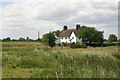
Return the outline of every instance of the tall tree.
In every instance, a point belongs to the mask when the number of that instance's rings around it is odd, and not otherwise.
[[[10,37],[9,37],[2,39],[2,42],[10,42],[11,41]]]
[[[82,28],[81,26],[81,31],[79,32],[79,36],[77,37],[82,38],[82,42],[87,43],[89,43],[90,46],[92,43],[102,44],[103,42],[103,31],[98,31],[93,27],[89,27],[83,26]]]
[[[54,36],[59,36],[60,32],[60,30],[57,30],[55,31],[52,32],[56,35]]]
[[[20,41],[26,41],[25,38],[20,37],[19,40]]]
[[[112,34],[110,34],[108,40],[110,42],[116,42],[117,40],[117,39],[116,35]]]
[[[51,47],[55,46],[55,40],[56,40],[55,36],[53,32],[49,32],[49,33],[43,35],[42,40],[42,42],[50,46]]]

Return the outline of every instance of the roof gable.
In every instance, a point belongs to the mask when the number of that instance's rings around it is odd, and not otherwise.
[[[75,36],[78,36],[78,34],[80,30],[72,29],[68,29],[66,30],[62,30],[59,35],[59,37],[70,37],[71,33],[74,32]]]

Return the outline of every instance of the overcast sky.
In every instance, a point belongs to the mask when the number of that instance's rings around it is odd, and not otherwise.
[[[67,0],[63,1],[57,1],[53,0],[50,2],[47,0],[42,1],[36,0],[5,0],[1,1],[2,5],[0,7],[0,23],[2,27],[3,28],[0,28],[2,35],[0,33],[0,38],[4,38],[10,36],[8,37],[14,38],[25,37],[23,38],[29,37],[36,40],[38,29],[40,33],[41,38],[42,36],[42,35],[50,31],[58,30],[62,30],[64,25],[67,25],[69,29],[70,28],[75,28],[76,24],[84,25],[94,27],[98,30],[103,31],[104,31],[104,38],[109,38],[107,37],[111,34],[115,34],[118,35],[118,4],[117,0],[113,0],[112,2],[104,2],[104,0],[98,0],[95,2],[96,0],[91,0],[91,2],[86,1],[88,0],[80,1],[75,1],[69,0],[69,3]]]

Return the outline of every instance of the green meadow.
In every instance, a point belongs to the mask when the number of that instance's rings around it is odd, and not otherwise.
[[[63,47],[63,49],[60,49],[62,48],[56,46],[56,47],[51,48],[41,43],[33,42],[3,42],[2,45],[2,78],[118,78],[119,76],[119,69],[118,65],[120,62],[120,56],[118,52],[118,48],[117,46],[103,47],[94,47],[82,48],[72,49],[68,47]]]

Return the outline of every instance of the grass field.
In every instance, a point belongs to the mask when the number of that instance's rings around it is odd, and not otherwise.
[[[2,77],[5,78],[118,78],[119,76],[119,69],[118,65],[120,62],[120,56],[118,52],[118,47],[113,46],[109,47],[98,47],[94,48],[90,47],[86,49],[80,49],[82,48],[76,49],[71,49],[67,47],[65,47],[62,49],[59,48],[61,47],[55,47],[51,48],[44,45],[40,43],[34,42],[3,42],[2,45]]]

